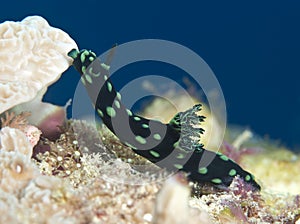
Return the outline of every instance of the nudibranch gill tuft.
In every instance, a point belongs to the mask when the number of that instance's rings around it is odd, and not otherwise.
[[[255,189],[260,190],[260,186],[255,181],[253,175],[243,169],[233,161],[221,153],[217,153],[204,149],[202,144],[199,143],[199,139],[204,130],[198,126],[205,118],[196,114],[201,110],[201,104],[196,105],[187,111],[177,113],[169,123],[165,124],[155,120],[150,120],[135,114],[124,106],[121,101],[121,94],[116,91],[109,77],[109,65],[101,62],[93,51],[85,50],[78,51],[74,49],[67,54],[73,58],[73,65],[77,71],[81,74],[81,81],[84,84],[95,109],[105,125],[118,137],[123,144],[129,146],[133,151],[159,166],[167,170],[176,172],[178,170],[186,172],[189,180],[199,184],[208,183],[221,187],[230,185],[234,177],[238,175],[246,182],[252,185]]]

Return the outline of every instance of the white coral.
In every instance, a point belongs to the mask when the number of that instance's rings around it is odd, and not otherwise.
[[[74,216],[70,216],[68,209],[73,208],[70,206],[65,207],[64,203],[58,203],[60,202],[64,202],[69,195],[66,191],[69,187],[64,185],[64,180],[53,176],[43,176],[35,165],[31,160],[23,146],[32,147],[26,138],[25,134],[18,130],[6,127],[1,130],[1,142],[3,147],[0,150],[0,212],[5,215],[0,216],[0,223],[79,223]]]
[[[17,129],[6,127],[5,127],[0,130],[0,150],[3,151],[8,151],[6,152],[14,151],[18,152],[24,155],[29,159],[31,158],[33,151],[32,145],[29,140],[23,132]]]
[[[183,175],[179,173],[166,180],[162,188],[158,194],[156,200],[155,212],[154,217],[153,223],[157,224],[162,223],[170,224],[173,223],[175,224],[186,223],[188,222],[188,201],[190,194],[190,190],[186,181],[183,177]]]
[[[210,219],[205,211],[199,210],[198,211],[190,207],[189,208],[190,193],[190,189],[183,173],[178,173],[171,177],[166,180],[163,186],[157,195],[156,200],[155,210],[153,218],[153,224],[158,224],[162,223],[167,224],[180,224],[184,223],[189,224],[194,224],[198,223],[209,224],[211,223]]]
[[[31,162],[29,158],[19,152],[13,151],[8,152],[0,150],[0,189],[4,191],[9,193],[16,194],[22,189],[27,186],[30,181],[38,174],[38,170]]]
[[[25,133],[17,129],[5,127],[0,130],[0,189],[6,192],[15,193],[19,192],[22,189],[35,177],[37,176],[39,172],[37,168],[31,161],[32,152],[33,152],[32,146],[29,140],[26,136]]]
[[[46,20],[39,16],[30,16],[19,22],[14,22],[8,21],[0,24],[0,113],[18,104],[31,100],[36,96],[38,92],[46,88],[51,84],[58,80],[63,72],[68,68],[72,61],[67,55],[70,50],[77,47],[76,43],[70,38],[68,34],[59,29],[49,26]]]

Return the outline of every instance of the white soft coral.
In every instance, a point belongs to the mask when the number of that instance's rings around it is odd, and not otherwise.
[[[25,133],[18,129],[7,127],[5,127],[0,130],[0,141],[1,145],[0,150],[3,151],[8,151],[6,152],[14,151],[18,152],[24,155],[30,159],[32,155],[33,151],[33,146],[30,142],[30,140],[26,137]],[[34,141],[36,140],[32,140],[32,142]]]
[[[77,48],[75,41],[66,33],[59,29],[51,27],[45,19],[39,16],[30,16],[19,22],[8,21],[0,24],[0,113],[5,111],[16,105],[33,99],[40,91],[44,92],[47,87],[59,79],[61,75],[71,64],[73,60],[66,54],[72,49]]]

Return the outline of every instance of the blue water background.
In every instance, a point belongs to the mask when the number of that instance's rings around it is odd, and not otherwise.
[[[201,56],[213,70],[221,85],[226,101],[229,122],[249,127],[262,136],[267,135],[274,139],[280,139],[282,143],[296,149],[300,147],[300,93],[299,89],[300,81],[300,1],[293,0],[281,1],[174,1],[106,1],[94,0],[76,1],[58,0],[46,1],[29,0],[27,1],[7,1],[1,3],[0,12],[0,21],[13,20],[20,20],[29,15],[40,15],[46,18],[51,25],[63,29],[73,37],[81,48],[89,48],[101,53],[109,48],[115,43],[121,44],[133,40],[148,38],[155,38],[173,41],[188,47]],[[73,96],[79,77],[73,69],[69,69],[57,83],[50,87],[45,100],[62,105]],[[117,80],[117,86],[128,80],[128,74],[124,74],[127,78]],[[163,71],[168,73],[167,68]]]

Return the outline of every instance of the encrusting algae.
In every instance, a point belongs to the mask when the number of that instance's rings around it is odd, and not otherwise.
[[[8,38],[19,38],[14,29],[22,30],[24,38],[11,45],[6,45],[5,57],[0,57],[0,63],[5,65],[0,72],[0,101],[1,105],[0,156],[0,223],[146,223],[186,223],[190,224],[203,223],[294,223],[300,218],[300,177],[299,173],[300,165],[299,156],[266,140],[251,142],[253,137],[250,131],[239,131],[239,137],[232,138],[229,134],[234,132],[232,128],[227,128],[227,136],[222,148],[224,154],[217,154],[223,161],[233,159],[238,160],[240,166],[254,174],[257,182],[262,188],[259,192],[252,183],[252,174],[238,175],[235,163],[229,163],[233,166],[228,174],[232,177],[226,186],[215,188],[220,184],[215,178],[215,183],[206,184],[189,177],[189,172],[194,172],[193,169],[186,170],[176,165],[182,171],[174,175],[166,170],[158,168],[153,162],[152,156],[157,159],[160,151],[149,150],[149,154],[136,154],[139,144],[143,144],[143,136],[136,138],[138,143],[129,141],[126,146],[111,131],[109,120],[105,123],[108,127],[99,124],[98,129],[88,122],[80,120],[65,120],[53,110],[53,114],[46,114],[54,119],[59,119],[59,130],[53,136],[34,124],[34,117],[29,115],[36,113],[37,108],[24,105],[15,110],[14,106],[33,99],[35,103],[40,101],[46,87],[59,78],[61,73],[73,62],[67,55],[73,48],[77,49],[76,43],[63,31],[50,27],[42,17],[29,17],[18,23],[10,22],[0,24],[0,42],[4,42]],[[51,55],[46,56],[48,63],[43,63],[45,59],[41,55],[40,62],[27,69],[25,63],[21,63],[12,70],[9,58],[10,47],[23,46],[22,51],[31,60],[35,43],[40,47],[40,56],[43,51],[50,53],[44,46],[53,48]],[[17,80],[25,80],[29,87],[35,80],[34,74],[39,75],[41,83],[28,97],[18,100],[18,88],[23,88]],[[145,111],[159,111],[162,107],[166,114],[166,120],[174,116],[171,109],[157,99]],[[116,109],[121,106],[119,100],[112,109],[102,108],[103,104],[96,104],[100,116],[108,115],[112,118],[116,116]],[[131,115],[134,122],[150,121],[125,110],[127,115]],[[184,105],[184,97],[178,94],[173,96],[183,105],[183,111],[192,105]],[[111,83],[106,84],[109,93],[116,93]],[[43,45],[41,40],[47,33],[49,45]],[[20,78],[23,73],[16,72],[24,69],[31,74]],[[26,38],[27,34],[35,34],[33,40]],[[156,133],[152,139],[157,140],[161,136]],[[49,73],[34,73],[40,69]],[[205,115],[209,121],[211,115],[209,113]],[[173,128],[179,123],[172,122]],[[171,138],[176,135],[169,132]],[[84,82],[93,81],[88,78]],[[216,133],[215,138],[221,137]],[[208,171],[203,168],[200,172]],[[221,161],[215,165],[222,165]]]

